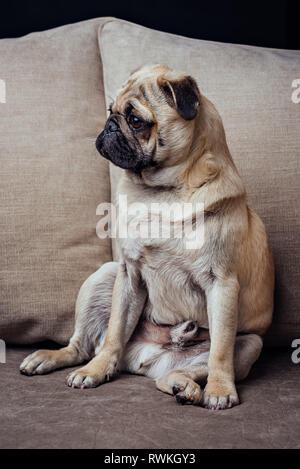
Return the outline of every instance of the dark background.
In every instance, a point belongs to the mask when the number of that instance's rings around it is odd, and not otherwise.
[[[21,36],[34,31],[38,31],[95,17],[108,16],[113,16],[135,22],[151,28],[196,38],[217,41],[255,45],[269,47],[291,49],[300,49],[300,18],[296,10],[297,1],[231,0],[183,0],[179,1],[149,0],[83,0],[79,1],[73,0],[58,1],[37,0],[0,0],[0,38]]]

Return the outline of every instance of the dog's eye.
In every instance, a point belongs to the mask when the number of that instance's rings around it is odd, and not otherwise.
[[[142,127],[143,123],[142,119],[132,114],[131,114],[129,118],[129,122],[130,126],[134,128],[134,129],[138,129]]]

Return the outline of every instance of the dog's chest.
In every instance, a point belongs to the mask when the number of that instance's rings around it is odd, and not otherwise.
[[[197,264],[197,260],[186,250],[182,247],[182,240],[166,240],[158,239],[152,240],[146,239],[123,239],[121,243],[122,256],[125,262],[134,263],[139,270],[147,288],[148,294],[148,302],[145,309],[145,315],[151,320],[160,324],[175,324],[190,319],[197,320],[202,327],[207,327],[208,323],[206,309],[206,299],[204,290],[201,286],[201,278]],[[194,271],[199,273],[194,275]]]
[[[148,263],[142,264],[141,269],[142,276],[147,286],[149,300],[145,310],[145,315],[150,319],[157,323],[170,324],[175,324],[190,319],[197,320],[202,327],[207,327],[206,298],[205,293],[199,284],[194,281],[191,273],[184,268],[176,267],[175,263],[165,261],[160,263],[156,267]]]
[[[175,324],[190,319],[198,320],[202,327],[207,327],[206,299],[204,291],[205,281],[205,271],[209,262],[203,254],[204,250],[187,249],[186,238],[181,237],[168,226],[168,218],[163,218],[152,204],[153,198],[147,200],[147,193],[135,195],[135,200],[143,200],[139,204],[142,208],[136,207],[132,212],[128,209],[122,213],[123,207],[119,206],[118,216],[123,228],[123,233],[119,240],[120,253],[122,260],[134,265],[140,272],[148,291],[149,300],[144,313],[152,320],[161,324]],[[154,202],[160,202],[158,195]],[[128,200],[128,205],[134,201]],[[169,199],[168,204],[174,201]]]

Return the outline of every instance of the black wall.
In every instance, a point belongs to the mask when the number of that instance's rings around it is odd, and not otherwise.
[[[219,41],[289,49],[300,49],[300,19],[296,11],[296,2],[289,1],[239,0],[183,0],[179,1],[149,0],[80,0],[51,1],[43,0],[25,0],[21,1],[11,0],[0,0],[0,38],[11,37],[17,37],[32,32],[46,29],[95,17],[106,16],[115,16],[156,29],[196,38]]]

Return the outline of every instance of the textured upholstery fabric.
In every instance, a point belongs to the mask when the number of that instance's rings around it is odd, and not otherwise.
[[[99,203],[110,199],[108,165],[95,149],[94,141],[104,122],[106,113],[103,93],[102,66],[98,48],[97,31],[102,20],[94,20],[39,33],[35,33],[19,39],[0,40],[0,78],[6,82],[6,103],[0,103],[0,338],[8,342],[29,343],[48,338],[64,344],[72,332],[76,296],[82,282],[104,262],[110,260],[110,241],[97,239],[95,227],[97,222],[96,208]]]
[[[72,369],[61,370],[48,375],[29,377],[20,374],[18,368],[21,361],[31,350],[23,348],[7,350],[7,364],[0,364],[1,380],[0,400],[1,406],[0,448],[105,448],[109,449],[122,448],[165,448],[170,449],[175,448],[299,448],[300,420],[299,365],[292,364],[289,351],[274,350],[265,352],[255,365],[247,379],[238,385],[238,390],[242,404],[230,410],[212,411],[199,407],[178,405],[173,397],[156,390],[153,380],[140,376],[124,375],[113,381],[97,388],[82,390],[68,388],[65,383],[65,377]]]
[[[300,231],[299,216],[300,180],[300,105],[292,102],[292,82],[300,76],[300,52],[268,49],[247,46],[226,44],[190,39],[152,30],[122,21],[111,20],[99,28],[99,40],[104,72],[104,81],[107,103],[114,98],[119,87],[132,71],[146,63],[165,63],[171,67],[185,71],[195,77],[201,91],[215,104],[223,119],[230,150],[246,186],[250,205],[259,213],[266,225],[274,255],[276,267],[275,319],[268,335],[268,344],[290,344],[293,337],[300,337],[300,318],[299,314],[300,292]],[[112,168],[112,192],[115,193],[115,183],[118,179],[118,169]]]

